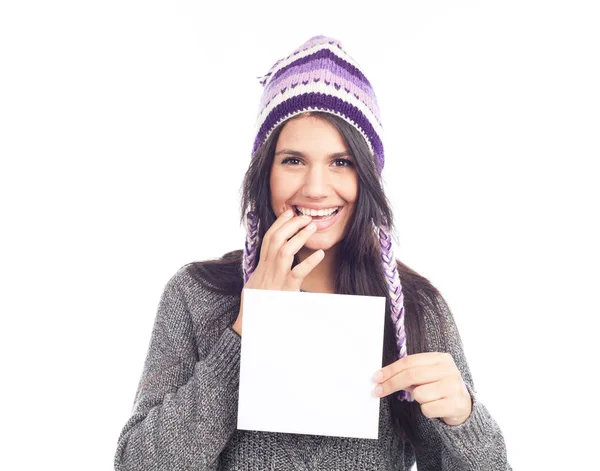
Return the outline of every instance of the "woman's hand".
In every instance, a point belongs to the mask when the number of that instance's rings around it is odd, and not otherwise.
[[[407,356],[394,362],[378,371],[372,378],[378,383],[373,393],[380,398],[400,390],[406,390],[410,392],[415,400],[420,403],[423,415],[429,418],[441,418],[447,425],[460,425],[468,419],[472,411],[472,400],[453,358],[449,353],[427,352]]]
[[[316,227],[310,216],[294,216],[293,210],[289,209],[280,215],[264,235],[258,264],[243,288],[289,291],[299,291],[303,280],[324,258],[324,250],[316,251],[292,269],[294,256],[304,245],[308,239],[315,231]],[[242,330],[243,302],[243,291],[242,289],[240,309],[238,317],[232,328],[240,335]]]

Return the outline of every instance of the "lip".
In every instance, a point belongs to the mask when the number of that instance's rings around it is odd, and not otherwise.
[[[340,215],[344,210],[345,209],[345,205],[341,206],[338,206],[338,211],[335,215],[335,216],[330,219],[321,221],[317,221],[313,220],[314,224],[316,225],[316,228],[317,232],[320,231],[327,229],[336,223]],[[295,205],[294,208],[295,210]]]
[[[316,210],[327,209],[334,207],[343,207],[343,205],[336,205],[322,206],[311,204],[291,204],[289,205],[295,208],[300,207],[304,207],[304,208]]]

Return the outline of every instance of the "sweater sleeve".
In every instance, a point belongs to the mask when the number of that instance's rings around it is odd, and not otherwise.
[[[419,408],[415,425],[419,436],[425,441],[425,452],[414,451],[419,471],[441,470],[446,471],[501,471],[513,471],[507,460],[507,453],[502,431],[485,406],[477,398],[472,375],[465,356],[462,341],[449,307],[441,295],[437,295],[433,303],[431,298],[426,297],[424,303],[425,315],[428,328],[428,350],[436,352],[446,352],[451,354],[461,374],[472,399],[472,413],[465,422],[457,426],[449,425],[439,418],[429,418],[420,413],[420,405],[415,402]]]
[[[229,327],[222,332],[209,352],[200,358],[196,345],[192,320],[179,284],[183,269],[169,280],[161,297],[138,390],[136,394],[131,417],[126,423],[119,436],[114,462],[115,470],[141,471],[187,469],[205,470],[216,469],[219,455],[236,428],[241,338]]]

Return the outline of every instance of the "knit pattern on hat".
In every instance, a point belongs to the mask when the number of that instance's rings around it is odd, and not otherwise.
[[[255,128],[255,138],[252,154],[258,149],[279,124],[296,115],[308,111],[326,111],[340,116],[361,132],[374,156],[378,175],[380,175],[384,165],[383,132],[377,100],[370,83],[365,76],[358,63],[347,54],[338,40],[321,35],[313,37],[286,57],[277,61],[265,75],[259,78],[264,90],[260,103]]]
[[[375,93],[358,63],[345,52],[340,41],[320,35],[310,39],[286,57],[277,61],[265,75],[259,78],[264,88],[257,117],[252,155],[261,147],[278,125],[296,115],[308,111],[320,111],[335,114],[348,122],[360,132],[369,146],[379,178],[384,166],[383,132]],[[392,242],[389,227],[377,227],[381,259],[381,266],[388,288],[390,307],[399,359],[408,355],[404,320],[404,297],[395,258],[392,249]],[[251,210],[247,215],[247,233],[243,257],[244,286],[257,265],[257,250],[259,239],[259,222],[256,214]],[[402,389],[397,396],[399,400],[413,401],[410,393]]]

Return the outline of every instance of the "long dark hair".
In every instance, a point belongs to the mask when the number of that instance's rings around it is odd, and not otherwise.
[[[359,179],[359,190],[355,208],[345,236],[340,242],[339,263],[335,285],[336,293],[387,297],[384,336],[383,366],[397,361],[396,344],[391,316],[388,288],[381,268],[379,244],[373,226],[386,223],[393,235],[394,231],[393,217],[389,202],[379,180],[369,147],[360,132],[340,117],[329,113],[317,112],[307,112],[293,118],[310,115],[327,121],[337,129],[343,138],[352,156]],[[240,223],[243,224],[247,211],[255,211],[259,222],[259,240],[256,254],[260,254],[263,237],[276,218],[270,203],[270,173],[278,138],[285,122],[278,126],[252,158],[242,185],[241,214]],[[440,293],[428,280],[400,261],[396,260],[404,294],[405,324],[408,354],[426,352],[428,343],[423,304]],[[219,294],[240,296],[243,288],[242,249],[225,253],[220,259],[195,262],[189,265],[190,271],[200,283],[210,290]],[[417,402],[400,402],[395,392],[385,398],[389,403],[396,433],[403,439],[403,431],[416,450],[423,450],[423,443],[412,427],[420,410]],[[292,268],[300,262],[295,255]],[[440,315],[440,324],[444,324],[444,317]]]

